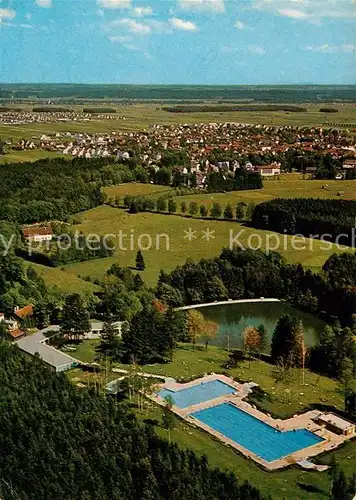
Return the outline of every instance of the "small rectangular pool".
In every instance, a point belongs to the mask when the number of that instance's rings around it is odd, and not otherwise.
[[[246,449],[268,462],[274,461],[287,456],[295,452],[314,445],[325,440],[305,429],[282,432],[275,429],[269,425],[229,403],[223,403],[223,404],[193,413],[190,415],[224,435]]]
[[[178,391],[174,391],[167,389],[163,389],[157,394],[163,399],[169,396],[173,399],[175,405],[180,408],[184,408],[226,395],[236,392],[236,389],[229,385],[219,380],[212,380],[214,381],[203,382],[185,389],[182,389]]]

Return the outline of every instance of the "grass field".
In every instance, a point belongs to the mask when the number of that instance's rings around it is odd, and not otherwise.
[[[305,179],[302,174],[294,173],[292,174],[283,174],[275,178],[267,179],[263,180],[264,187],[259,190],[253,190],[222,193],[206,194],[205,193],[183,196],[176,199],[177,203],[184,201],[188,204],[192,201],[197,202],[199,206],[203,204],[207,206],[211,206],[213,202],[218,202],[223,206],[229,203],[234,207],[238,201],[259,203],[276,198],[306,198],[310,197],[315,198],[347,199],[356,200],[356,180],[344,181],[346,180],[323,180]],[[341,196],[337,195],[342,192]]]
[[[220,253],[222,248],[230,245],[230,230],[233,238],[242,232],[238,237],[238,241],[242,246],[254,248],[261,243],[262,248],[266,248],[269,238],[271,245],[275,245],[276,233],[245,227],[234,221],[215,221],[186,218],[175,215],[167,215],[151,213],[128,214],[127,211],[106,206],[101,206],[78,215],[82,223],[74,227],[75,230],[81,231],[85,234],[97,234],[101,235],[112,234],[118,235],[120,231],[128,236],[123,242],[122,250],[117,249],[116,253],[113,257],[72,264],[65,267],[66,273],[83,276],[101,277],[113,263],[117,263],[122,266],[134,266],[136,253],[138,249],[138,238],[142,235],[149,235],[152,240],[152,248],[143,252],[146,265],[146,270],[141,273],[142,278],[150,285],[155,285],[160,269],[168,271],[183,263],[189,258],[196,260],[215,257]],[[301,263],[307,267],[319,269],[332,253],[345,251],[330,244],[331,249],[325,249],[325,243],[317,240],[308,240],[301,244],[305,247],[297,251],[291,245],[292,237],[285,235],[280,235],[280,244],[277,249],[288,263]],[[213,232],[214,239],[206,241],[204,234],[208,229]],[[196,239],[188,241],[186,232],[190,230],[195,232]],[[132,235],[134,244],[131,249],[129,240]],[[141,240],[144,245],[149,241],[146,236]],[[115,238],[116,244],[119,245],[119,239]],[[165,235],[159,237],[157,242],[157,235]]]
[[[36,149],[37,150],[27,150],[21,151],[13,150],[6,154],[7,155],[0,156],[0,165],[3,164],[16,162],[20,162],[35,161],[46,158],[50,158],[63,157],[63,155],[55,152]]]
[[[172,188],[165,186],[148,184],[134,183],[129,183],[116,186],[102,188],[109,199],[117,196],[121,198],[121,203],[123,202],[123,198],[127,195],[134,196],[150,196],[154,197],[169,193],[172,191]]]
[[[276,383],[272,375],[272,366],[264,362],[253,361],[250,368],[247,361],[241,362],[238,368],[224,371],[222,364],[227,358],[227,351],[222,348],[210,346],[207,352],[199,345],[194,351],[190,345],[181,345],[176,352],[172,364],[146,366],[142,368],[146,372],[176,377],[196,377],[204,373],[215,372],[225,372],[241,381],[256,381],[265,392],[266,397],[258,403],[263,409],[284,419],[315,404],[329,404],[342,409],[343,399],[336,382],[325,377],[320,377],[308,371],[306,373],[306,385],[302,386],[300,382],[300,373],[296,370],[291,383]],[[171,434],[172,440],[178,443],[181,447],[191,449],[200,454],[205,454],[212,466],[235,472],[238,478],[249,481],[267,495],[273,490],[273,500],[321,499],[328,496],[329,480],[327,473],[306,472],[294,467],[286,470],[269,473],[261,469],[257,465],[221,443],[210,435],[176,418],[176,425]],[[318,457],[317,462],[328,463],[334,455],[339,464],[348,475],[352,475],[356,458],[356,446],[354,441],[331,454]],[[155,405],[151,405],[148,414],[137,414],[140,419],[148,418],[157,420],[156,431],[166,440],[169,434],[161,427],[162,410]],[[84,361],[90,361],[94,358],[96,341],[82,343],[74,355]],[[70,378],[75,382],[85,382],[85,378],[77,369],[70,373]],[[299,487],[297,483],[315,486],[316,492],[308,492]],[[291,389],[289,397],[285,389]],[[125,369],[125,365],[118,365]],[[110,373],[109,380],[113,379]]]
[[[342,124],[351,123],[356,123],[356,110],[353,104],[333,104],[332,107],[340,109],[338,114],[319,113],[319,109],[324,107],[322,103],[306,105],[308,111],[304,113],[272,112],[260,111],[250,112],[246,111],[215,113],[170,113],[163,110],[163,105],[155,103],[137,103],[133,105],[117,106],[118,115],[125,116],[126,120],[95,120],[88,122],[76,123],[35,124],[21,125],[0,125],[0,138],[5,139],[14,138],[12,139],[31,138],[43,133],[66,132],[77,132],[100,133],[115,131],[132,131],[146,129],[155,124],[174,124],[185,123],[189,124],[201,122],[207,123],[212,122],[235,122],[257,124],[280,125],[292,125],[299,126],[306,125],[327,127],[329,122]]]
[[[76,276],[74,273],[69,273],[64,271],[60,268],[52,268],[33,263],[32,262],[26,265],[31,265],[44,280],[47,286],[51,288],[56,289],[60,292],[67,293],[73,293],[75,292],[84,294],[91,293],[99,289],[100,288],[96,285],[85,281]]]

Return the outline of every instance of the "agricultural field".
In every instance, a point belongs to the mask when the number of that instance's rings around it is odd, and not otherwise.
[[[105,206],[101,206],[77,215],[82,222],[71,229],[88,234],[106,235],[111,234],[118,235],[122,230],[122,234],[127,236],[123,239],[122,250],[118,249],[113,257],[72,264],[65,267],[66,273],[84,277],[89,276],[93,278],[102,277],[112,264],[117,263],[122,266],[134,266],[136,253],[138,249],[138,238],[142,235],[142,245],[148,244],[151,236],[152,247],[143,252],[146,265],[146,269],[140,273],[142,278],[151,286],[155,285],[160,269],[170,271],[190,258],[196,260],[215,257],[220,253],[222,248],[230,245],[230,230],[234,239],[239,233],[238,240],[241,245],[255,247],[261,243],[261,247],[265,248],[270,242],[270,248],[275,247],[277,236],[280,244],[276,248],[288,263],[301,263],[306,267],[318,270],[332,253],[350,250],[330,244],[326,249],[326,244],[317,240],[306,240],[299,245],[300,250],[294,250],[291,243],[293,237],[250,228],[233,221],[219,221],[203,220],[177,215],[167,215],[155,213],[147,213],[129,214],[126,210]],[[189,230],[193,231],[192,242],[187,239]],[[207,229],[211,232],[211,236],[207,242]],[[130,237],[133,237],[133,245],[130,244]],[[116,245],[119,246],[119,241],[116,237]]]
[[[132,105],[109,106],[116,109],[118,115],[124,116],[126,120],[98,120],[94,119],[89,122],[82,122],[39,124],[35,123],[22,125],[6,125],[0,124],[0,139],[20,139],[25,138],[29,139],[44,134],[49,134],[57,132],[77,132],[102,133],[116,131],[137,131],[147,129],[155,124],[164,125],[221,122],[234,122],[271,125],[312,126],[321,126],[328,127],[330,123],[336,123],[341,127],[345,124],[356,124],[356,109],[353,104],[332,104],[332,107],[339,109],[339,113],[321,113],[319,109],[329,105],[323,105],[323,103],[302,105],[307,108],[307,112],[295,113],[281,111],[273,112],[264,110],[258,111],[238,111],[216,112],[184,113],[171,113],[163,110],[164,104],[160,103],[136,103]],[[82,110],[84,106],[68,106],[76,111]],[[30,109],[29,105],[24,108]]]

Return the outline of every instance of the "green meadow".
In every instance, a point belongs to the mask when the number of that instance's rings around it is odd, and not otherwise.
[[[288,263],[301,263],[306,267],[318,270],[332,253],[350,250],[312,239],[298,240],[297,249],[292,246],[293,237],[246,227],[234,221],[210,220],[155,213],[130,214],[125,210],[104,205],[77,215],[82,222],[72,228],[85,234],[116,235],[114,241],[118,248],[120,241],[117,235],[122,234],[121,249],[117,248],[115,255],[111,257],[72,264],[65,267],[66,274],[84,277],[89,276],[93,278],[102,277],[112,264],[116,263],[122,266],[134,266],[136,253],[140,242],[143,247],[151,243],[151,248],[143,251],[146,268],[140,275],[150,285],[155,285],[160,269],[170,271],[180,264],[184,264],[187,259],[197,260],[218,256],[222,248],[230,246],[231,241],[244,247],[257,248],[260,244],[262,249],[269,247],[279,252]],[[191,242],[188,238],[190,230]]]

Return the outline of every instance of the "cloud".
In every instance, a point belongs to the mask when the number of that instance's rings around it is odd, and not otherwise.
[[[243,30],[247,27],[240,21],[236,21],[236,24],[235,22],[234,27],[240,30]]]
[[[280,15],[294,19],[302,20],[307,19],[309,18],[308,14],[305,12],[299,10],[293,9],[279,9],[278,12]]]
[[[322,19],[345,19],[356,18],[356,8],[354,0],[250,0],[252,9],[268,11],[281,16],[301,21],[306,21],[314,23],[318,23]]]
[[[109,41],[110,41],[113,43],[125,43],[130,41],[131,39],[131,37],[118,35],[113,35],[115,36],[108,36]]]
[[[225,0],[177,0],[177,4],[179,8],[186,10],[194,10],[217,13],[221,13],[225,11]]]
[[[5,8],[0,8],[0,22],[2,22],[4,20],[11,20],[15,18],[16,14],[16,13],[13,9]]]
[[[46,8],[51,8],[52,6],[52,0],[35,0],[35,2],[39,7]]]
[[[185,31],[197,31],[197,27],[193,22],[184,20],[179,18],[174,17],[170,19],[169,18],[169,22],[174,29]]]
[[[139,22],[133,19],[125,18],[123,19],[117,20],[112,22],[111,25],[112,27],[121,26],[125,27],[130,32],[140,35],[149,35],[152,31],[151,27],[147,24]]]
[[[325,44],[317,46],[311,45],[306,46],[305,49],[306,50],[311,52],[328,54],[337,53],[350,53],[354,51],[355,50],[355,46],[351,44],[333,45]]]
[[[153,9],[150,7],[134,7],[132,11],[133,15],[140,17],[149,16],[153,14]]]
[[[248,51],[253,54],[261,56],[265,55],[266,52],[264,48],[263,47],[254,45],[251,45],[247,47]]]
[[[131,0],[97,0],[97,4],[102,8],[107,9],[127,9],[131,8],[132,3]]]

